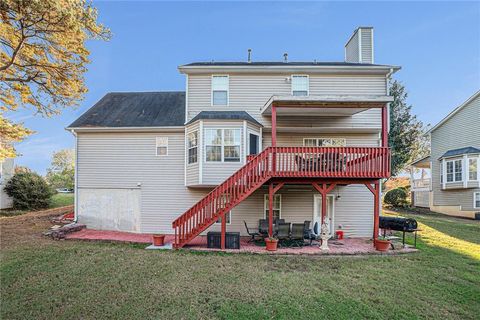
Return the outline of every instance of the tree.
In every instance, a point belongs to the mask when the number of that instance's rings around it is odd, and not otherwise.
[[[406,168],[407,164],[414,160],[429,154],[429,143],[425,135],[426,130],[422,122],[411,112],[412,106],[407,104],[406,100],[408,95],[403,85],[396,80],[390,83],[390,94],[395,99],[390,105],[390,130],[388,139],[392,154],[391,169],[393,177]]]
[[[16,155],[13,142],[21,141],[32,132],[19,124],[14,124],[2,115],[7,111],[14,111],[21,107],[32,107],[36,113],[47,117],[59,113],[61,109],[77,105],[87,91],[84,80],[89,53],[85,46],[86,41],[90,39],[108,40],[111,32],[97,21],[97,11],[88,0],[0,0],[0,135],[0,159]]]
[[[7,194],[8,195],[13,198],[13,205],[15,209],[28,210],[42,209],[48,207],[52,195],[52,191],[43,177],[33,172],[23,172],[19,173],[16,173],[7,183],[4,189]]]
[[[52,158],[51,167],[47,170],[47,174],[46,178],[48,183],[54,188],[67,188],[72,189],[74,186],[75,158],[75,154],[73,149],[63,149],[53,154]]]

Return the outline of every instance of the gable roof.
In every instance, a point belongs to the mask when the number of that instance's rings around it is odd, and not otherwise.
[[[92,107],[71,124],[66,129],[79,128],[84,128],[107,127],[115,128],[128,127],[160,127],[183,126],[185,121],[185,92],[116,92],[107,94]]]
[[[462,148],[449,150],[442,155],[439,159],[461,155],[470,154],[480,154],[480,149],[473,147],[469,146],[471,147],[466,147]]]
[[[198,114],[187,123],[187,125],[201,119],[206,120],[245,120],[258,125],[262,126],[258,121],[253,118],[250,114],[244,111],[202,111]]]
[[[472,101],[479,96],[480,96],[480,90],[475,93],[469,98],[459,106],[457,107],[452,111],[444,118],[427,132],[426,134],[428,134],[432,132],[438,128],[446,122],[452,117],[466,106]]]

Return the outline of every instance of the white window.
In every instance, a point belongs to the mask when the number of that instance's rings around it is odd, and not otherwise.
[[[159,156],[167,156],[168,154],[168,137],[156,137],[156,155]]]
[[[277,219],[281,219],[281,194],[275,194],[273,198],[273,222]],[[264,218],[268,220],[269,212],[269,195],[265,193],[264,198]]]
[[[292,95],[295,96],[308,96],[309,94],[309,77],[306,75],[292,75],[291,77],[291,81]]]
[[[198,154],[198,131],[194,131],[194,132],[189,133],[187,137],[188,160],[188,164],[196,163],[198,159],[197,160]]]
[[[471,158],[469,159],[468,160],[468,165],[469,179],[467,180],[474,180],[472,181],[478,180],[478,164],[479,160],[476,158]]]
[[[447,161],[446,164],[447,174],[446,172],[447,178],[446,182],[461,182],[462,180],[462,161],[461,159],[459,160],[455,160]]]
[[[205,154],[207,162],[240,162],[241,137],[240,129],[205,129]]]
[[[475,209],[480,208],[480,192],[475,192],[474,195],[474,207]]]
[[[229,196],[227,195],[222,195],[220,199],[220,204],[218,205],[222,208],[224,208],[226,205],[228,199],[229,201]],[[226,224],[230,224],[231,222],[231,211],[230,211],[225,215],[226,217]],[[217,224],[221,224],[222,222],[222,218],[220,217],[215,223]]]
[[[211,83],[212,91],[212,105],[219,105],[224,106],[228,105],[229,85],[229,76],[227,75],[214,75],[213,74]]]
[[[346,139],[344,138],[304,138],[303,142],[304,146],[331,147],[341,147],[346,146]]]

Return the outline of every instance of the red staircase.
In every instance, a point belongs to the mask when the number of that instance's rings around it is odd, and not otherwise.
[[[326,147],[269,147],[256,156],[249,158],[246,164],[175,220],[172,225],[175,231],[175,237],[174,248],[181,248],[217,221],[223,214],[228,212],[254,192],[271,178],[370,178],[384,178],[390,176],[390,152],[388,148]]]

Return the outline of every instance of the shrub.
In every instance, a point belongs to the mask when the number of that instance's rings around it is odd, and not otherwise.
[[[15,209],[30,210],[42,209],[48,207],[53,192],[43,177],[33,172],[21,172],[15,174],[7,183],[4,189],[7,194],[8,195],[13,198],[13,205]]]
[[[407,199],[407,195],[408,195],[405,189],[403,188],[396,188],[391,190],[390,190],[385,194],[384,199],[384,203],[391,206],[396,207],[403,207],[407,205],[408,204]]]

